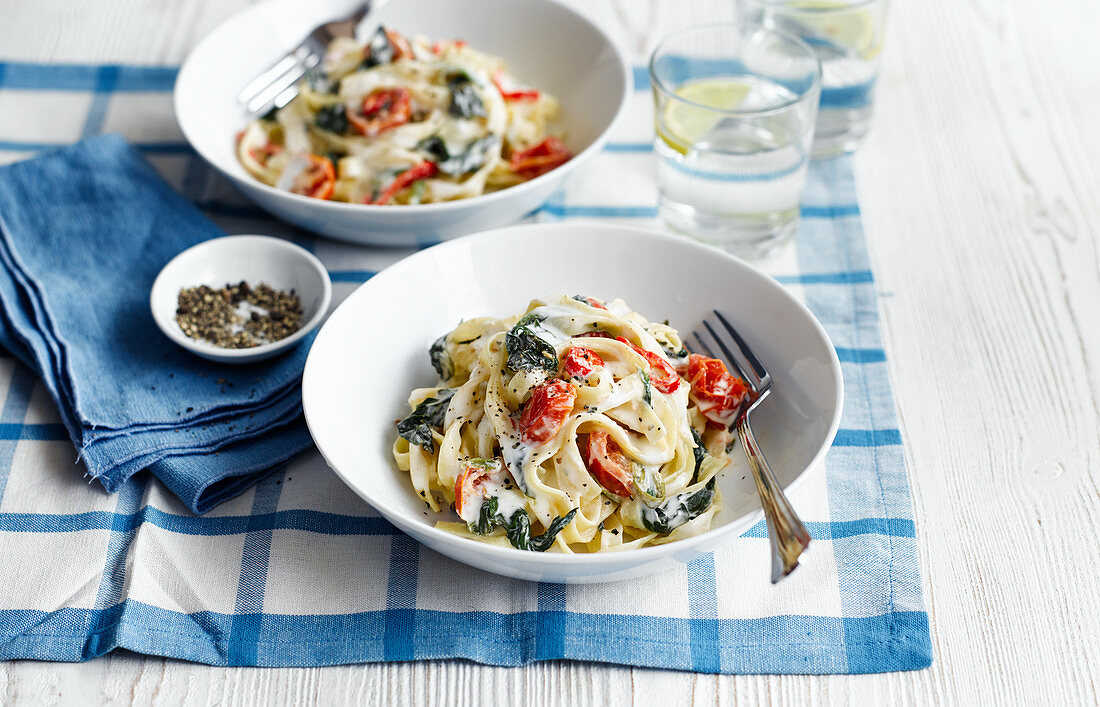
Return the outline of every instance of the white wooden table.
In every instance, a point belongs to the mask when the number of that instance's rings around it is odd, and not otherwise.
[[[375,704],[711,704],[901,702],[1079,704],[1100,700],[1100,547],[1095,538],[1100,519],[1100,66],[1100,3],[1077,0],[894,1],[873,133],[858,154],[859,195],[883,303],[883,326],[914,490],[916,525],[935,650],[934,667],[921,672],[863,676],[715,676],[571,663],[550,663],[509,670],[456,661],[305,669],[223,669],[118,653],[86,664],[0,663],[0,703],[268,704],[305,702]],[[244,4],[244,0],[0,0],[0,54],[25,60],[178,64],[203,34]],[[671,28],[732,14],[732,1],[575,0],[575,4],[618,32],[640,56]]]

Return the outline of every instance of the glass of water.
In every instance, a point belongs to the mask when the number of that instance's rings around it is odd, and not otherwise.
[[[854,150],[869,128],[874,88],[878,73],[889,0],[741,0],[742,22],[797,35],[814,48],[822,62],[822,89],[813,152],[818,157]]]
[[[758,27],[723,24],[686,29],[665,38],[654,51],[649,68],[655,105],[657,172],[660,217],[673,229],[744,257],[763,257],[781,247],[796,230],[809,159],[820,88],[820,63],[812,48],[797,37]]]

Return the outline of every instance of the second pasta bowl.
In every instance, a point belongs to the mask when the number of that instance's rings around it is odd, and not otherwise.
[[[581,469],[567,495],[590,500],[579,509],[590,521],[571,519],[586,537],[597,537],[591,499],[603,500],[580,485],[593,481],[620,498],[635,488],[651,496],[664,494],[642,476],[616,481],[614,467],[594,467],[591,457],[567,459],[582,447],[590,456],[607,406],[620,407],[611,415],[636,432],[612,431],[597,442],[608,457],[626,451],[637,460],[656,450],[640,441],[648,428],[624,417],[624,400],[645,420],[672,420],[665,412],[688,405],[685,381],[678,389],[653,358],[634,349],[676,346],[661,325],[632,327],[613,300],[620,298],[652,322],[666,321],[686,335],[714,308],[730,313],[751,347],[767,363],[776,384],[772,398],[757,413],[753,424],[780,483],[788,490],[825,456],[839,424],[842,395],[839,361],[823,329],[803,305],[774,280],[741,261],[683,239],[627,227],[551,224],[512,227],[463,238],[417,253],[377,275],[352,294],[330,318],[313,345],[303,379],[304,413],[320,452],[346,483],[399,529],[448,557],[503,575],[548,582],[594,582],[636,577],[686,562],[747,530],[762,518],[752,478],[738,448],[731,449],[731,463],[713,478],[722,502],[703,527],[665,544],[619,544],[620,538],[605,536],[607,550],[569,554],[533,519],[528,535],[512,521],[522,500],[491,456],[509,465],[522,464],[522,447],[536,448],[540,437],[580,435],[586,439],[546,460],[545,468]],[[447,492],[428,502],[418,492],[434,493],[423,475],[435,473],[422,462],[459,439],[442,437],[446,409],[489,417],[495,413],[489,397],[472,389],[428,410],[399,429],[395,421],[410,418],[410,390],[426,388],[412,403],[442,398],[440,371],[451,387],[480,375],[491,388],[499,383],[491,369],[472,374],[479,356],[461,348],[477,336],[496,333],[502,345],[504,329],[535,338],[574,337],[612,369],[618,401],[570,399],[571,423],[581,427],[531,431],[536,414],[509,409],[498,410],[518,438],[498,445],[490,429],[469,430],[468,449],[452,457],[456,465],[475,455],[488,460],[469,487],[479,498],[490,486],[498,500],[496,512],[473,513],[456,494],[454,510]],[[497,387],[494,400],[526,400],[524,410],[544,406],[519,381],[548,388],[568,388],[557,374],[520,379],[507,373],[511,393]],[[514,370],[539,367],[542,346],[532,340],[521,346],[506,346],[518,359],[498,362],[489,351],[481,363]],[[628,516],[645,510],[624,507],[597,532],[618,530],[631,538],[646,536]],[[503,317],[526,311],[531,300],[564,293],[565,298],[548,297],[519,330],[514,322],[486,323],[478,317]],[[498,542],[478,541],[463,528],[482,520]],[[597,391],[600,375],[580,370],[573,383]],[[677,482],[675,469],[664,480],[691,489],[690,470]],[[450,332],[462,325],[443,345],[450,359],[441,356],[440,335]],[[438,469],[449,485],[462,471]],[[716,457],[722,452],[716,436],[705,440]],[[578,336],[575,326],[590,326],[596,337]],[[581,356],[576,363],[581,369],[602,363]],[[709,470],[704,462],[699,481],[704,486]],[[433,451],[422,454],[410,448],[415,443]],[[682,439],[690,432],[674,420]]]
[[[181,131],[198,153],[258,206],[287,221],[328,236],[362,244],[412,246],[515,222],[546,202],[568,174],[602,148],[631,91],[626,60],[602,30],[576,12],[552,0],[404,0],[387,4],[369,16],[352,47],[330,48],[323,63],[302,83],[310,89],[269,120],[254,122],[237,100],[238,92],[319,23],[346,15],[358,4],[349,0],[267,0],[239,13],[205,37],[182,66],[173,97]],[[559,109],[542,114],[542,100],[525,98],[525,92],[555,97]]]

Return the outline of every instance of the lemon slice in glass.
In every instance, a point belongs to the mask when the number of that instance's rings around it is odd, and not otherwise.
[[[877,41],[873,18],[868,10],[854,10],[842,12],[848,6],[844,3],[831,0],[797,0],[788,4],[791,9],[810,11],[799,16],[798,21],[807,29],[801,34],[812,44],[825,43],[838,49],[856,52],[864,60],[873,59],[881,50],[881,42]],[[820,15],[813,15],[814,11],[821,11]]]
[[[662,117],[657,126],[658,136],[671,148],[685,155],[692,145],[703,139],[721,120],[723,116],[705,108],[720,110],[735,110],[750,91],[750,86],[740,80],[732,78],[709,78],[686,83],[675,90],[676,96],[690,103],[670,99],[663,108]]]

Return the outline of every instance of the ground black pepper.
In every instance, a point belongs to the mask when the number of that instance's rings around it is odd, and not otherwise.
[[[292,334],[300,328],[303,314],[301,303],[296,293],[277,290],[264,283],[253,287],[243,281],[216,290],[205,285],[179,290],[176,320],[184,334],[191,338],[205,340],[221,348],[250,348],[280,340]]]

